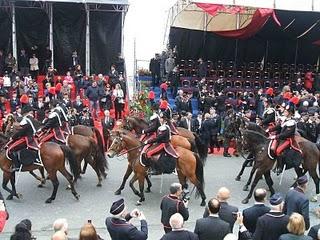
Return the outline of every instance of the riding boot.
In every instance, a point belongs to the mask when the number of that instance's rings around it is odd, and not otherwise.
[[[224,147],[224,151],[223,156],[226,157],[231,157],[231,156],[228,152],[228,147]]]
[[[276,167],[277,171],[276,169],[276,174],[279,175],[282,173],[284,165],[283,164],[283,158],[279,156],[277,159],[277,169]]]
[[[12,172],[19,171],[20,169],[21,163],[19,162],[17,153],[14,152],[13,154],[12,163],[10,170]]]

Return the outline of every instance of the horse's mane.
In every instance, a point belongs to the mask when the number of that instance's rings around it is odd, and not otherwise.
[[[139,139],[134,136],[133,135],[130,131],[129,133],[131,134],[123,134],[122,137],[129,140],[131,142],[135,145],[137,146],[141,145],[141,143]]]
[[[261,133],[257,132],[258,131],[251,130],[247,129],[249,130],[243,130],[243,134],[246,135],[248,135],[248,138],[252,141],[253,145],[256,145],[265,144],[268,139],[266,136]]]

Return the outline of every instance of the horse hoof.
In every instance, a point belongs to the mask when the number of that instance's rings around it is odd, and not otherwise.
[[[23,195],[19,193],[17,193],[16,196],[18,199],[22,199],[23,197]]]
[[[85,171],[82,171],[79,173],[84,174],[85,174]]]
[[[6,199],[7,200],[12,200],[13,198],[14,197],[10,194]]]
[[[202,200],[201,204],[199,205],[201,206],[205,206],[206,204],[205,200]]]
[[[245,198],[247,199],[242,200],[242,204],[247,204],[249,201],[249,199]]]
[[[107,175],[107,173],[103,173],[103,178],[106,179]]]
[[[39,188],[43,188],[44,187],[42,183],[37,186]]]
[[[120,195],[121,194],[121,190],[117,190],[117,192],[116,190],[114,194],[116,195]]]
[[[146,189],[145,192],[146,193],[150,193],[152,191],[150,189]]]
[[[249,190],[248,185],[246,185],[243,187],[243,191],[248,191]]]
[[[71,188],[70,183],[68,186],[67,184],[66,190],[70,190]]]
[[[79,194],[75,194],[74,197],[75,195],[76,200],[79,200],[80,196]]]
[[[102,187],[102,185],[103,184],[99,183],[95,186],[100,187]]]
[[[235,179],[236,181],[240,181],[241,179],[240,175],[239,177],[238,175]]]
[[[45,203],[52,203],[52,199],[50,198],[46,200]]]
[[[142,203],[139,199],[136,203],[136,206],[138,206],[142,205]]]

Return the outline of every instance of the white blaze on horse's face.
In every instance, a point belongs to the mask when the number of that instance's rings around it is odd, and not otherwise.
[[[113,141],[107,153],[107,156],[111,158],[115,157],[115,155],[120,154],[120,153],[122,150],[122,137],[117,136]]]

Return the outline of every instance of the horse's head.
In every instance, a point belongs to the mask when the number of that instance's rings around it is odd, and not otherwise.
[[[112,158],[121,153],[121,151],[125,149],[126,148],[125,144],[123,140],[123,137],[122,132],[118,131],[112,131],[110,134],[110,141],[112,142],[111,145],[108,150],[107,155],[110,158]]]
[[[21,129],[21,127],[19,123],[14,121],[8,120],[7,125],[5,129],[5,130],[4,134],[8,137],[10,137],[14,135],[15,133]]]

